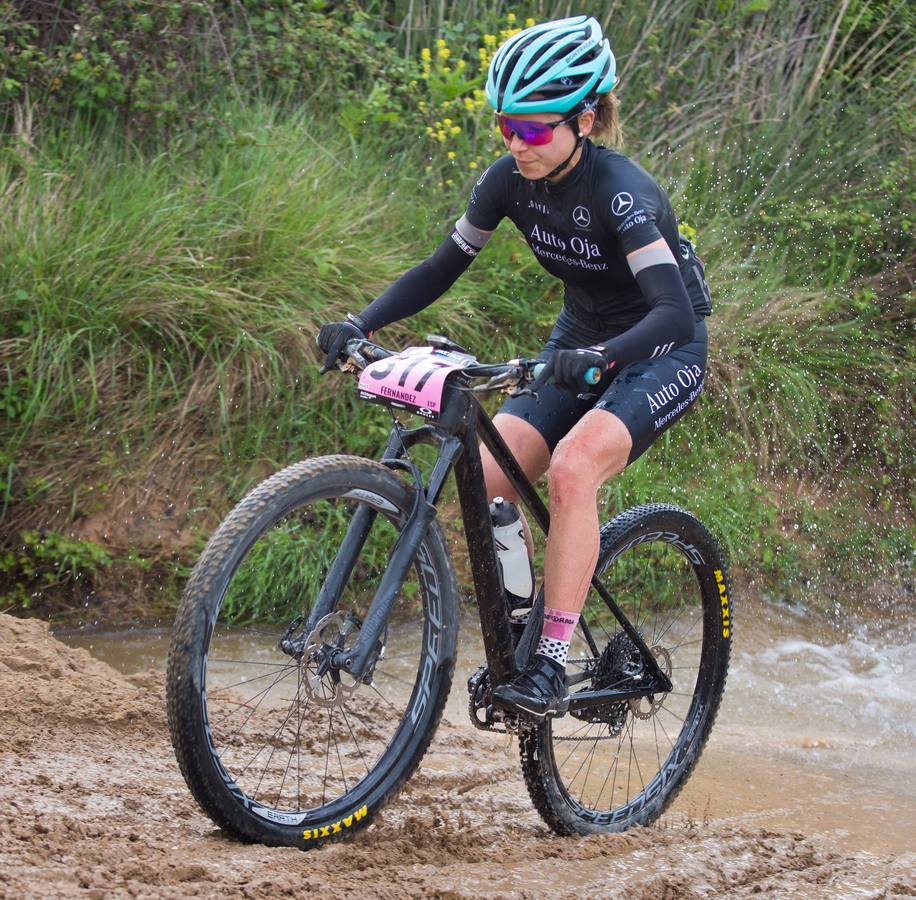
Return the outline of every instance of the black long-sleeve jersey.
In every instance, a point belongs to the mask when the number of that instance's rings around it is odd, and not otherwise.
[[[503,218],[509,218],[521,232],[542,266],[564,283],[564,306],[575,319],[610,336],[604,345],[620,368],[633,361],[661,356],[693,339],[695,319],[710,314],[711,304],[702,269],[689,244],[679,238],[676,217],[665,191],[642,167],[623,155],[585,141],[579,163],[557,183],[523,178],[511,154],[500,158],[481,175],[472,191],[467,210],[431,257],[401,277],[360,314],[371,331],[423,309],[445,292],[474,259]],[[665,243],[627,260],[627,255],[661,240]]]

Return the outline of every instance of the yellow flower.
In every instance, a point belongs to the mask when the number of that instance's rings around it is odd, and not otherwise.
[[[454,182],[452,179],[448,179],[445,181],[445,185],[449,187],[453,186]]]
[[[438,50],[438,56],[443,59],[447,59],[451,53],[450,49],[446,47],[440,47]]]
[[[441,49],[446,47],[446,42],[445,40],[441,38],[437,40],[437,47]]]
[[[528,28],[533,27],[536,23],[535,19],[530,17],[525,19],[525,27]]]
[[[483,37],[483,41],[486,47],[492,47],[496,45],[497,39],[495,35],[489,34],[485,34]]]
[[[452,126],[450,129],[450,134],[453,136],[457,135],[461,132],[461,128],[458,126]]]
[[[436,137],[440,142],[444,143],[446,139],[446,132],[442,130],[438,130],[436,133]]]
[[[431,52],[429,48],[425,47],[421,49],[421,59],[425,61],[431,60]]]
[[[463,70],[466,66],[466,61],[462,59],[458,61],[457,66],[458,70]]]
[[[511,25],[516,21],[516,17],[514,13],[510,12],[506,14],[506,22]]]
[[[73,56],[74,61],[79,61],[83,59],[84,57],[82,53],[82,52],[77,51]]]
[[[453,124],[451,119],[446,117],[442,121],[442,125],[449,127]]]
[[[478,163],[475,161],[471,161],[468,166],[470,170],[476,170],[478,167]]]
[[[456,153],[453,151],[448,151],[447,156],[448,160],[452,160],[456,158]]]
[[[463,104],[466,110],[473,112],[476,106],[474,99],[470,97],[464,97],[463,100]]]

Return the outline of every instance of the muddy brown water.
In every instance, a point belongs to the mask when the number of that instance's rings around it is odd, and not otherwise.
[[[527,798],[513,743],[473,730],[467,718],[464,682],[483,656],[474,619],[463,618],[458,671],[443,723],[419,771],[393,805],[353,841],[306,853],[237,844],[214,828],[189,797],[171,753],[162,706],[163,673],[168,641],[167,630],[49,635],[43,624],[0,615],[0,756],[5,776],[0,787],[6,813],[0,820],[0,896],[71,895],[165,896],[210,894],[250,896],[356,891],[371,896],[532,896],[694,897],[719,896],[888,897],[916,896],[916,615],[891,627],[865,620],[839,627],[818,617],[760,603],[746,606],[735,641],[726,695],[710,741],[686,788],[657,826],[616,836],[560,839],[545,829]]]

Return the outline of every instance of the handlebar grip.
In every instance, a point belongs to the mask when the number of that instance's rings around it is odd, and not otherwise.
[[[584,378],[587,383],[592,385],[596,384],[601,380],[602,372],[599,367],[591,367],[585,374]],[[536,365],[532,370],[532,374],[535,379],[539,377],[544,368],[545,363],[541,362]]]

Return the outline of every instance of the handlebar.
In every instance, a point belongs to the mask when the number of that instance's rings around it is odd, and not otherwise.
[[[462,374],[472,378],[489,378],[486,384],[475,386],[472,390],[476,392],[482,392],[532,381],[543,370],[544,362],[540,359],[520,358],[501,363],[481,364],[472,364],[461,368]],[[392,356],[396,351],[389,350],[366,339],[352,339],[345,344],[344,352],[351,362],[360,370],[370,363]]]
[[[546,363],[540,358],[520,358],[501,363],[468,365],[461,370],[463,374],[472,378],[489,378],[488,383],[470,388],[476,392],[483,392],[528,383],[539,377]],[[389,350],[366,339],[357,339],[347,341],[344,351],[351,363],[355,363],[357,369],[361,370],[370,363],[394,355],[395,351]],[[584,380],[591,385],[596,385],[600,380],[602,373],[598,367],[592,367],[585,373]]]

